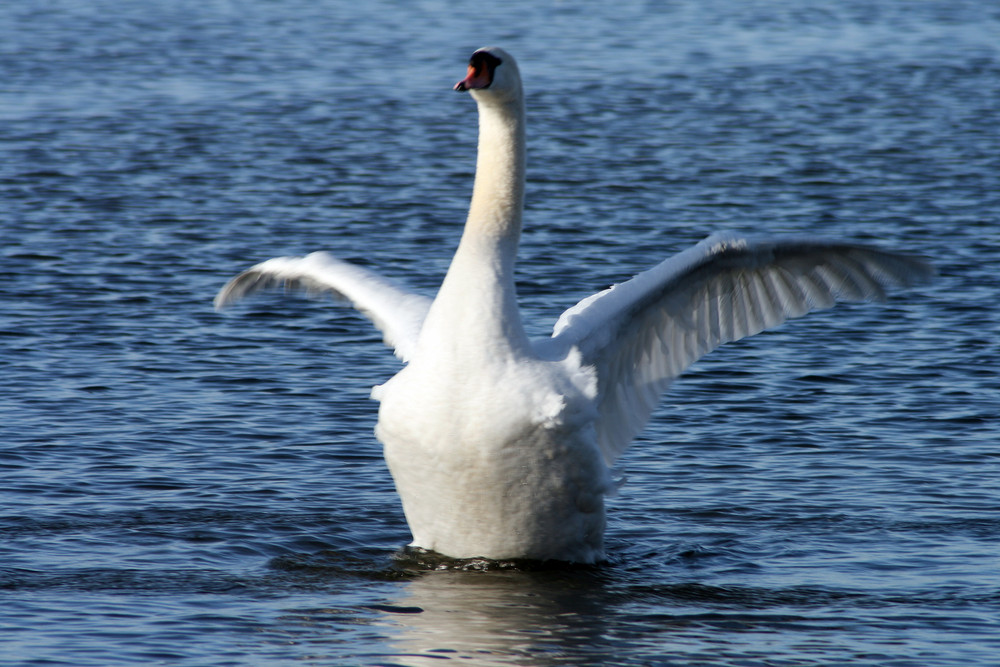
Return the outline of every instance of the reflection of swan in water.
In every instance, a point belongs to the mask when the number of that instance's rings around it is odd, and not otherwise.
[[[880,299],[888,287],[913,283],[931,273],[924,262],[870,247],[828,242],[754,242],[732,237],[712,237],[624,283],[583,300],[559,317],[552,338],[530,341],[521,323],[515,290],[514,267],[521,228],[525,171],[524,104],[520,75],[512,57],[498,48],[478,50],[471,58],[468,75],[456,88],[472,92],[480,112],[479,150],[472,200],[463,236],[440,290],[434,300],[395,285],[371,271],[318,253],[302,258],[276,258],[253,267],[230,281],[215,298],[220,308],[260,288],[284,283],[330,293],[349,301],[372,320],[408,366],[372,394],[381,401],[377,430],[416,545],[454,558],[553,559],[591,563],[603,558],[604,496],[615,489],[608,469],[646,422],[668,384],[696,360],[722,343],[742,338],[840,300]]]
[[[581,656],[593,651],[594,665],[617,656],[599,654],[597,647],[605,643],[596,640],[602,635],[607,607],[586,593],[591,589],[600,589],[601,585],[584,573],[540,572],[537,576],[527,572],[477,572],[444,571],[427,573],[407,583],[405,594],[395,601],[398,611],[388,608],[381,617],[389,642],[398,653],[386,657],[388,662],[413,667],[440,666],[444,657],[460,663],[479,666],[531,664],[542,667],[550,663],[568,664],[558,659],[569,652]]]

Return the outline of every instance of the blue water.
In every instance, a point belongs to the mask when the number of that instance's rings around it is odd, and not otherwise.
[[[0,663],[7,665],[892,665],[995,665],[1000,654],[1000,289],[1000,5],[970,0],[833,0],[817,5],[767,0],[458,3],[48,0],[0,5]],[[530,180],[519,289],[531,332],[544,335],[564,307],[719,230],[818,236],[876,243],[926,255],[941,272],[934,284],[894,294],[886,305],[845,305],[716,351],[676,383],[620,467],[628,482],[609,506],[608,563],[589,569],[433,571],[395,555],[410,537],[372,429],[377,411],[368,391],[398,367],[366,320],[327,301],[265,295],[220,316],[210,306],[215,291],[237,271],[268,257],[326,249],[432,293],[455,247],[470,192],[477,129],[474,103],[450,90],[474,47],[497,42],[518,56],[528,92]]]

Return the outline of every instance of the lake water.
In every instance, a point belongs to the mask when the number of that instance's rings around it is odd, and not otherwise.
[[[518,0],[502,3],[169,0],[48,0],[0,6],[0,613],[0,663],[7,665],[801,665],[994,666],[1000,654],[1000,279],[1000,5],[970,0],[833,0],[819,5],[763,0],[592,3]],[[330,302],[266,294],[221,315],[212,311],[212,295],[233,274],[267,257],[325,249],[433,293],[456,245],[471,187],[477,129],[474,102],[451,91],[473,49],[495,42],[518,56],[528,93],[530,183],[518,289],[532,333],[545,336],[563,308],[717,231],[840,238],[907,250],[931,258],[941,273],[932,285],[895,293],[885,305],[845,305],[716,351],[675,384],[619,469],[629,480],[609,505],[608,562],[598,567],[436,572],[397,555],[410,536],[373,432],[377,406],[367,393],[399,368],[364,318]]]

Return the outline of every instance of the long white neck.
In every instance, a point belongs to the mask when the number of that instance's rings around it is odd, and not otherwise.
[[[506,104],[493,99],[479,100],[479,140],[475,182],[468,217],[461,242],[486,240],[495,244],[513,260],[520,235],[524,195],[525,165],[525,147],[524,106],[522,98],[518,96]]]
[[[522,222],[525,168],[524,98],[518,93],[505,102],[484,91],[474,93],[479,106],[479,140],[475,182],[468,217],[459,247],[424,325],[421,338],[428,346],[439,345],[446,341],[455,348],[476,347],[493,354],[527,348],[528,342],[519,315],[514,279],[514,269]]]

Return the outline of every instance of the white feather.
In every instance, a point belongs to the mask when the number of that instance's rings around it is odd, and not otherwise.
[[[480,142],[473,196],[461,243],[435,300],[400,287],[366,269],[342,262],[324,253],[271,259],[231,279],[215,299],[219,309],[265,287],[282,286],[332,294],[368,316],[407,365],[372,394],[381,403],[377,430],[416,545],[451,557],[528,558],[594,562],[603,558],[604,497],[617,489],[608,468],[643,427],[670,381],[718,345],[750,335],[839,300],[883,299],[887,288],[914,283],[931,275],[930,267],[920,260],[863,246],[813,241],[753,241],[732,236],[713,236],[625,282],[580,301],[557,320],[551,339],[528,341],[516,302],[513,272],[521,226],[524,185],[524,109],[520,78],[513,57],[498,48],[479,50],[472,58],[468,77],[456,87],[471,90],[480,110]]]
[[[313,295],[328,294],[339,300],[348,302],[370,319],[382,333],[385,341],[403,361],[408,361],[414,352],[423,321],[430,306],[431,299],[403,288],[369,270],[337,259],[325,252],[316,252],[303,257],[283,257],[273,258],[252,267],[230,280],[215,297],[215,307],[220,310],[260,290],[281,286],[295,290],[303,290]]]
[[[580,349],[584,363],[595,365],[599,377],[597,439],[607,463],[612,463],[644,426],[659,397],[671,381],[701,357],[722,344],[744,338],[808,312],[832,306],[837,301],[884,300],[886,288],[907,285],[928,278],[932,269],[921,260],[864,246],[816,241],[754,241],[730,236],[714,236],[626,282],[583,300],[559,317],[550,346]],[[622,400],[640,386],[651,391],[637,394],[636,400]]]

